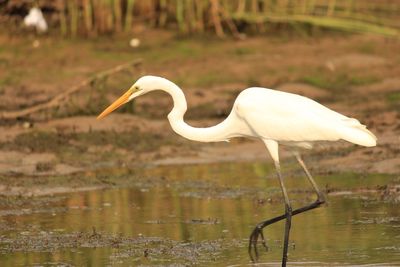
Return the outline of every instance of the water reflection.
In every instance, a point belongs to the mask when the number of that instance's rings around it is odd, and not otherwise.
[[[212,260],[212,265],[249,264],[245,248],[248,236],[255,224],[263,219],[278,215],[283,211],[282,203],[273,199],[280,199],[278,185],[268,166],[256,163],[227,164],[163,167],[144,169],[137,173],[138,177],[162,177],[162,183],[140,184],[130,188],[109,189],[64,195],[41,212],[35,213],[35,206],[30,214],[3,216],[1,219],[13,225],[12,229],[1,234],[6,237],[17,236],[24,232],[51,231],[65,233],[82,231],[89,232],[94,228],[100,232],[130,237],[145,236],[162,237],[184,242],[197,242],[220,239],[235,240],[236,245],[221,249],[221,253]],[[328,206],[294,217],[291,237],[290,260],[304,266],[386,263],[392,266],[400,263],[400,204],[380,201],[373,195],[369,196],[364,194],[362,198],[354,195],[329,197]],[[78,248],[59,249],[49,252],[3,252],[0,256],[1,266],[50,265],[63,263],[82,265],[127,264],[138,263],[137,259],[127,258],[117,262],[112,259],[115,248]],[[335,177],[316,177],[321,186],[328,183],[345,190],[356,187],[377,185],[390,182],[391,177],[377,176],[367,176],[361,177],[348,174]],[[283,233],[283,223],[277,223],[265,231],[270,251],[261,258],[265,261],[279,260],[281,252],[281,240]],[[288,175],[287,182],[296,205],[301,205],[312,199],[302,190],[308,188],[306,181],[298,175]],[[272,200],[260,202],[259,198]],[[51,209],[56,207],[65,209]]]

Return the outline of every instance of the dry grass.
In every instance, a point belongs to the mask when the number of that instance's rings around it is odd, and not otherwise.
[[[344,0],[244,0],[163,0],[140,1],[130,0],[71,0],[69,1],[48,1],[39,2],[44,10],[52,19],[52,27],[58,28],[59,32],[66,36],[74,36],[78,35],[89,36],[125,31],[130,32],[134,26],[143,23],[159,28],[174,29],[183,34],[213,32],[220,37],[224,37],[228,32],[240,38],[239,31],[250,31],[258,33],[282,29],[281,24],[285,25],[284,29],[292,27],[298,30],[299,26],[307,29],[309,26],[327,28],[344,31],[361,32],[368,32],[391,36],[399,36],[399,28],[400,0],[383,0],[379,1],[369,0],[360,1]],[[0,5],[0,14],[13,14],[32,5],[32,1],[24,0],[19,0]]]

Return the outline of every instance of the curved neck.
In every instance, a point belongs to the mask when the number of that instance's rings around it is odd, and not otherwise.
[[[224,121],[214,126],[205,128],[201,128],[193,127],[184,122],[184,115],[187,110],[187,104],[185,96],[182,90],[175,84],[169,81],[165,80],[162,86],[158,87],[172,96],[174,106],[172,110],[168,115],[168,119],[170,123],[173,130],[178,134],[188,139],[195,141],[205,142],[209,142],[228,141],[229,138],[232,137],[229,133],[229,125],[228,120],[224,120]]]

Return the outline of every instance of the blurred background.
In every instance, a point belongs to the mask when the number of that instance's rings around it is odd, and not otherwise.
[[[0,222],[5,234],[0,237],[1,266],[27,265],[46,262],[62,264],[157,264],[164,261],[171,263],[209,265],[211,257],[216,265],[247,263],[246,239],[252,227],[260,220],[280,213],[283,208],[270,159],[263,145],[253,140],[236,139],[227,144],[206,144],[190,142],[176,135],[169,126],[166,116],[173,106],[169,96],[156,92],[143,96],[101,121],[94,118],[143,74],[160,75],[173,81],[185,91],[189,108],[185,118],[193,126],[211,126],[223,120],[229,113],[234,100],[240,91],[251,86],[261,86],[304,95],[348,116],[357,118],[378,136],[377,148],[363,148],[344,143],[326,145],[305,152],[307,161],[321,186],[330,197],[330,206],[295,219],[293,243],[304,245],[291,250],[291,259],[310,263],[314,260],[332,264],[400,264],[400,176],[400,41],[400,0],[394,0],[37,0],[0,0]],[[283,150],[282,157],[290,191],[297,206],[312,201],[311,192],[290,154]],[[273,250],[264,260],[279,260],[282,225],[277,225],[268,235]],[[320,232],[316,235],[301,229],[305,224]]]

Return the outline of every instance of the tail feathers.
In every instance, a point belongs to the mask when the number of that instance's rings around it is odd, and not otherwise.
[[[358,120],[354,119],[348,119],[350,120],[346,120],[346,126],[342,127],[341,131],[340,129],[342,139],[343,139],[352,143],[363,146],[370,147],[376,146],[377,141],[377,137],[370,131],[367,129],[365,125],[360,124]]]

